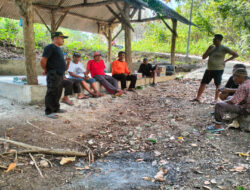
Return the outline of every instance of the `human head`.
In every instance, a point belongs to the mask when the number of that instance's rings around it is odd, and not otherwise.
[[[98,52],[94,52],[93,56],[95,61],[100,61],[101,59],[101,54]]]
[[[118,54],[119,60],[124,60],[125,59],[125,55],[126,55],[124,51],[120,51]]]
[[[233,74],[237,69],[241,68],[246,69],[246,66],[243,64],[235,64],[233,67]]]
[[[223,35],[219,34],[215,34],[213,39],[213,43],[215,46],[219,46],[220,45],[222,40],[223,40]]]
[[[240,69],[235,70],[233,74],[233,79],[236,84],[242,84],[246,79],[247,81],[248,75],[247,70],[243,68],[238,68]]]
[[[144,64],[148,64],[148,59],[146,58],[144,58],[143,61]]]
[[[80,62],[81,56],[81,54],[76,52],[74,53],[73,54],[73,62],[76,63]]]
[[[57,46],[62,46],[64,43],[64,39],[68,38],[68,36],[64,36],[62,32],[54,32],[50,34],[52,35],[51,36],[53,43]]]

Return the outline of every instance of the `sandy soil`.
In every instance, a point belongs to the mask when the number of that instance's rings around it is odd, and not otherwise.
[[[234,153],[239,152],[247,153],[250,149],[250,134],[239,130],[227,130],[219,134],[210,134],[204,129],[214,121],[210,114],[214,109],[209,103],[213,100],[214,86],[209,85],[202,99],[202,104],[193,103],[189,101],[195,94],[200,82],[188,80],[179,81],[175,80],[159,84],[156,88],[148,87],[135,93],[129,93],[121,97],[114,98],[109,95],[99,99],[79,100],[73,98],[75,105],[69,106],[61,104],[63,109],[67,109],[68,113],[60,114],[60,119],[54,120],[44,117],[44,105],[30,106],[18,105],[6,99],[0,98],[0,136],[37,146],[48,148],[60,148],[70,150],[83,151],[87,150],[81,144],[89,147],[93,152],[97,161],[120,151],[125,151],[130,155],[136,152],[152,154],[152,159],[147,160],[152,166],[158,169],[165,167],[169,170],[165,176],[165,182],[149,182],[158,185],[157,189],[220,189],[231,190],[239,188],[250,189],[250,180],[249,157],[239,156]],[[79,159],[75,162],[62,166],[58,163],[62,157],[38,154],[32,154],[38,163],[44,157],[52,163],[54,167],[44,168],[40,167],[45,178],[41,178],[39,174],[28,155],[18,155],[17,159],[18,163],[16,169],[7,173],[0,169],[0,189],[72,189],[67,184],[73,184],[79,177],[88,178],[102,169],[95,165],[91,165],[85,172],[80,174],[76,168],[77,164],[86,165],[87,159]],[[0,166],[8,166],[16,158],[12,156],[0,156]],[[10,149],[23,150],[22,148],[9,144],[0,143],[0,152],[10,151]],[[127,185],[118,189],[151,189],[152,185],[141,188],[142,175],[136,182],[139,186],[127,187]],[[146,156],[132,157],[139,162],[146,162]],[[96,183],[97,178],[92,178],[85,183]],[[85,186],[80,189],[99,189]],[[43,130],[54,132],[56,136],[47,133]],[[40,128],[40,130],[27,123],[27,121]],[[236,166],[239,171],[233,171]],[[78,141],[78,143],[71,142],[70,140]],[[147,176],[152,178],[155,176]]]

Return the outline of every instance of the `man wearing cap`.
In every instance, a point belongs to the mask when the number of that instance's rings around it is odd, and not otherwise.
[[[153,67],[149,62],[148,64],[148,60],[149,59],[145,58],[144,57],[143,62],[140,66],[138,72],[138,73],[142,73],[142,76],[145,77],[145,76],[148,77],[153,78],[153,84],[152,82],[151,86],[156,86],[155,79],[156,81],[156,71],[158,67],[157,65]]]
[[[120,81],[121,81],[121,86],[122,90],[126,90],[127,86],[126,85],[126,81],[131,81],[129,86],[128,91],[135,91],[135,87],[137,78],[136,75],[131,75],[129,70],[125,61],[125,52],[121,51],[118,54],[118,60],[115,60],[112,64],[112,76],[116,79]]]
[[[214,37],[213,41],[213,45],[210,45],[209,47],[203,55],[202,58],[205,59],[209,57],[207,66],[207,70],[205,72],[200,86],[196,97],[192,101],[200,102],[200,98],[206,87],[206,85],[210,83],[213,78],[216,86],[215,96],[214,101],[211,103],[214,104],[218,101],[219,96],[219,92],[218,90],[220,86],[224,69],[226,62],[227,62],[234,59],[238,57],[238,54],[227,47],[220,44],[223,38],[224,37],[220,34],[215,34]],[[226,54],[228,54],[233,55],[228,59],[224,60]]]
[[[82,85],[84,89],[85,89],[94,97],[100,97],[104,95],[100,93],[99,94],[97,87],[96,81],[94,78],[90,78],[87,74],[86,76],[86,71],[83,65],[80,61],[81,57],[81,54],[77,53],[74,53],[73,56],[73,61],[71,61],[68,69],[69,75],[69,79],[74,79],[80,82],[81,82]],[[93,89],[95,91],[92,91],[89,87],[87,83],[89,83]],[[83,99],[86,97],[82,98]]]
[[[238,88],[231,99],[217,103],[215,106],[215,114],[214,112],[215,120],[215,125],[213,126],[209,126],[207,129],[211,132],[219,132],[225,130],[222,126],[222,120],[225,113],[235,113],[243,115],[249,115],[250,113],[250,79],[248,79],[248,75],[246,69],[242,68],[238,68],[240,69],[235,70],[233,74],[233,81],[240,86]]]
[[[114,94],[118,96],[123,94],[123,91],[118,89],[118,85],[117,80],[110,76],[105,74],[104,69],[105,71],[105,66],[104,62],[101,58],[101,54],[99,52],[95,52],[93,55],[94,59],[93,60],[89,60],[87,64],[86,74],[87,76],[90,72],[91,74],[91,76],[101,83],[111,94]]]
[[[68,36],[64,36],[62,32],[55,32],[51,34],[52,40],[52,44],[49,45],[44,48],[43,54],[40,63],[43,70],[43,73],[47,75],[47,92],[45,98],[45,115],[50,118],[56,119],[59,116],[55,114],[57,113],[61,113],[65,112],[65,110],[61,110],[60,107],[59,101],[62,93],[62,83],[64,76],[64,75],[66,68],[66,63],[64,59],[64,55],[60,47],[64,44],[64,39],[69,37]]]

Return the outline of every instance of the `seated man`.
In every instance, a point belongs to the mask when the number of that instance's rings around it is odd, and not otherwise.
[[[149,77],[153,78],[153,83],[150,85],[155,86],[156,86],[155,80],[156,78],[156,71],[158,67],[157,64],[154,68],[149,62],[148,64],[148,60],[149,59],[145,58],[144,57],[143,62],[140,66],[138,72],[141,73],[142,73],[143,77]]]
[[[103,94],[99,93],[97,87],[96,81],[94,78],[90,78],[85,72],[85,67],[84,69],[82,62],[81,64],[80,59],[81,55],[78,53],[74,53],[73,56],[73,61],[71,61],[69,67],[68,71],[70,76],[69,75],[69,79],[74,79],[80,81],[84,89],[86,89],[92,96],[97,97],[103,96]],[[93,89],[95,91],[92,91],[89,87],[87,83],[89,83]]]
[[[97,52],[96,51],[93,55],[94,59],[87,62],[87,69],[85,74],[87,75],[91,72],[91,76],[101,83],[111,94],[114,94],[118,96],[123,94],[123,91],[118,89],[118,85],[117,80],[110,76],[105,74],[104,69],[105,71],[105,66],[104,62],[101,58],[101,54]]]
[[[135,87],[137,78],[136,75],[130,75],[130,72],[125,61],[125,52],[121,51],[118,54],[118,60],[114,61],[112,64],[112,76],[116,79],[120,81],[121,81],[121,86],[122,90],[126,90],[126,82],[127,80],[131,81],[129,86],[128,91],[135,91]]]
[[[239,85],[239,86],[232,98],[228,100],[220,102],[215,105],[215,125],[213,126],[209,126],[207,129],[211,132],[219,132],[225,129],[222,126],[222,121],[224,114],[230,112],[230,113],[245,114],[247,115],[250,114],[250,79],[248,79],[247,71],[241,68],[234,71],[233,75],[233,79],[235,83]]]
[[[75,94],[76,92],[77,94],[77,99],[87,99],[88,97],[81,93],[81,91],[80,82],[77,80],[73,79],[69,79],[65,77],[62,83],[64,89],[65,87],[64,93],[64,97],[63,97],[61,102],[66,104],[69,105],[73,105],[73,103],[69,98],[68,96],[73,94],[73,90]]]
[[[237,83],[236,85],[233,79],[233,76],[231,76],[227,82],[225,86],[225,87],[219,89],[220,93],[220,95],[219,96],[221,100],[225,100],[231,96],[233,96],[239,85]],[[235,64],[233,68],[233,74],[234,72],[234,71],[240,68],[246,69],[246,66],[243,64]]]

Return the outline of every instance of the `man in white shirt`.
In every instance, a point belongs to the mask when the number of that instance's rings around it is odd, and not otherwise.
[[[80,61],[81,57],[81,54],[77,53],[74,53],[73,56],[73,61],[71,61],[69,67],[68,71],[69,75],[69,79],[74,79],[80,81],[83,88],[89,92],[92,96],[96,97],[100,97],[104,95],[104,94],[98,92],[96,81],[94,78],[90,78],[87,74],[86,76],[86,71],[83,65]],[[87,83],[89,83],[92,88],[95,91],[92,91]]]

